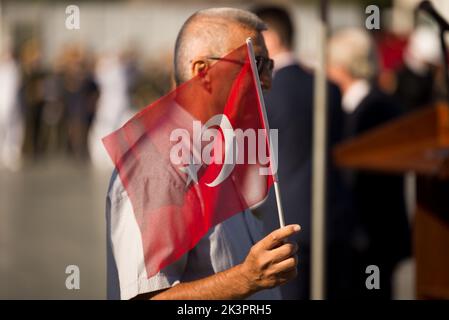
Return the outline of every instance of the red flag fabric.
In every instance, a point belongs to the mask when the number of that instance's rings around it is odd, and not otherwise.
[[[262,202],[266,197],[274,180],[269,165],[269,147],[260,104],[246,45],[243,45],[212,64],[207,71],[178,86],[175,90],[142,110],[118,130],[103,138],[103,142],[114,164],[130,200],[141,235],[146,270],[149,278],[167,266],[174,262],[194,247],[210,228],[230,217]]]

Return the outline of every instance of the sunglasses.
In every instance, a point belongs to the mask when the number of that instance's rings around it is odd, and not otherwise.
[[[256,64],[259,76],[261,76],[264,71],[269,71],[270,75],[273,70],[274,66],[274,62],[272,59],[262,56],[255,56]],[[219,57],[209,56],[208,57],[204,57],[211,60],[217,60],[224,61],[241,64],[243,66],[244,62],[236,60],[223,58]]]

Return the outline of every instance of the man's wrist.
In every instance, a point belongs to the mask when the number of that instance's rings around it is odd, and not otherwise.
[[[239,284],[240,284],[240,288],[242,288],[243,295],[248,296],[249,296],[255,293],[260,290],[258,286],[256,285],[254,281],[250,276],[248,270],[246,269],[244,264],[243,263],[236,266],[235,270]]]

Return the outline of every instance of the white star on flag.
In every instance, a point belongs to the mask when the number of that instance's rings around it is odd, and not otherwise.
[[[197,174],[199,170],[202,166],[202,164],[196,164],[190,163],[186,166],[178,168],[182,171],[182,172],[187,174],[187,175],[186,187],[188,187],[192,180],[193,181],[197,184],[198,184],[198,174]]]

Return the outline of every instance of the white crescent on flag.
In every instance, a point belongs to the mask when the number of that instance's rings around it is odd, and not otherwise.
[[[232,126],[227,116],[223,114],[217,114],[209,119],[203,126],[203,130],[206,130],[211,127],[216,126],[221,127],[223,134],[225,147],[224,148],[224,158],[223,165],[220,172],[214,180],[206,185],[210,187],[214,187],[218,185],[224,181],[232,172],[235,165],[235,161],[233,160],[237,158],[238,148],[234,148],[234,144],[236,143],[235,134]],[[234,159],[230,159],[230,157],[234,157]]]

